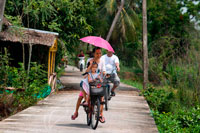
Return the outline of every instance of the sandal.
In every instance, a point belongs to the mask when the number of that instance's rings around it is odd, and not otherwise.
[[[74,113],[71,117],[72,120],[74,120],[78,117],[78,113]]]
[[[101,116],[100,115],[99,120],[101,123],[105,123],[105,117]]]

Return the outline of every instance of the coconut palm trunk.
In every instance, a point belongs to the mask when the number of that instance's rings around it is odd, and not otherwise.
[[[124,6],[124,0],[121,0],[121,5],[119,6],[117,14],[116,14],[111,26],[107,36],[106,39],[108,42],[110,38],[112,34],[112,33],[117,21]]]
[[[146,88],[148,81],[148,55],[147,40],[148,42],[147,37],[147,4],[146,0],[143,0],[142,6],[143,16],[143,79],[144,77],[143,82],[143,89],[147,89]]]
[[[4,11],[6,0],[0,0],[0,32],[2,29],[3,17]]]

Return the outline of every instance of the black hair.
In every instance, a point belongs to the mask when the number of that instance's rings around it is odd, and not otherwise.
[[[97,62],[93,61],[92,65],[97,65],[97,68],[98,66]]]
[[[92,49],[94,50],[91,52],[95,53],[96,50],[100,49],[101,51],[101,48],[100,47],[96,47]]]

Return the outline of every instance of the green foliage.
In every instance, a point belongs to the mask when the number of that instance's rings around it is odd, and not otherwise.
[[[79,40],[81,37],[86,36],[92,33],[96,22],[94,21],[96,17],[97,11],[97,10],[100,5],[99,5],[102,0],[91,0],[87,1],[77,0],[73,1],[63,0],[29,0],[25,1],[19,0],[12,1],[14,0],[7,0],[5,12],[6,15],[10,17],[11,22],[15,22],[16,17],[11,18],[11,16],[20,16],[16,18],[21,19],[22,25],[26,27],[52,31],[59,32],[59,35],[61,39],[65,41],[66,48],[67,48],[69,52],[73,52],[75,47],[76,49],[79,44],[80,42]]]
[[[8,53],[6,47],[4,50],[5,54],[1,53],[0,54],[0,76],[1,82],[0,80],[0,85],[3,86],[7,85],[9,78],[8,80],[9,76],[9,69],[10,71],[9,63],[10,57],[9,59],[10,54]]]
[[[12,21],[12,24],[17,26],[21,26],[22,24],[20,16],[13,16],[4,14],[5,18],[7,18],[11,23]]]
[[[163,89],[159,89],[152,86],[148,86],[147,90],[143,90],[142,93],[145,97],[151,109],[156,123],[158,128],[159,132],[198,132],[200,131],[199,126],[200,128],[200,106],[198,105],[195,106],[191,108],[182,106],[178,103],[174,93],[171,91]]]
[[[120,79],[120,82],[130,85],[140,90],[142,90],[143,87],[142,83],[137,82],[137,81],[128,80]]]
[[[160,113],[157,111],[153,111],[153,115],[158,128],[159,132],[176,132],[180,131],[180,122],[175,119],[174,116],[171,112],[165,113]]]
[[[186,133],[195,132],[200,132],[200,107],[198,106],[197,106],[190,109],[185,110],[181,109],[177,109],[178,111],[176,112],[179,112],[174,114],[170,112],[168,113],[159,113],[158,111],[154,111],[153,113],[156,123],[158,126],[159,132],[188,132]]]
[[[35,94],[39,92],[43,87],[44,89],[44,85],[47,83],[47,72],[43,70],[41,65],[37,65],[35,62],[30,64],[32,65],[29,73],[29,84],[28,88],[33,91],[31,92],[34,94]]]
[[[135,60],[135,57],[139,55],[140,53],[138,49],[140,48],[141,44],[140,40],[141,30],[141,25],[140,20],[136,11],[138,7],[136,3],[130,0],[126,0],[124,4],[124,7],[120,14],[120,15],[113,30],[113,32],[109,41],[112,46],[115,50],[117,55],[120,57],[121,61],[123,60],[127,67],[128,66],[134,65],[133,60]],[[97,30],[99,35],[103,36],[105,39],[108,34],[110,28],[116,14],[120,6],[120,1],[112,0],[107,0],[100,10],[99,11],[99,15],[98,19],[99,25],[96,30]]]
[[[12,67],[9,64],[10,59],[6,49],[5,49],[4,53],[0,53],[0,90],[0,104],[5,104],[7,108],[3,109],[5,110],[0,109],[0,116],[5,116],[8,114],[13,113],[28,107],[34,104],[35,104],[39,96],[39,98],[43,98],[49,94],[51,90],[47,84],[47,72],[43,70],[43,66],[37,64],[37,63],[33,62],[32,61],[30,70],[29,75],[28,77],[27,73],[27,70],[25,70],[23,63],[19,63],[20,68]],[[6,87],[12,87],[16,89],[12,91],[5,90]],[[4,112],[8,112],[4,114],[1,113]]]
[[[10,81],[10,86],[17,88],[21,88],[25,89],[26,85],[27,87],[27,82],[25,82],[27,79],[27,74],[25,69],[23,63],[19,63],[20,67],[19,68],[11,67],[9,68],[11,68],[10,75],[11,80]]]
[[[149,86],[147,89],[142,91],[142,93],[145,97],[147,101],[151,108],[151,109],[156,110],[158,110],[160,112],[168,112],[170,111],[170,107],[172,103],[173,97],[174,99],[174,94],[171,92],[166,91],[162,89],[158,89],[152,86]]]

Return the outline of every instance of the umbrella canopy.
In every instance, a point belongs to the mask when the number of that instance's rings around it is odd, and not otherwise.
[[[114,54],[114,51],[110,44],[108,43],[109,42],[100,37],[92,36],[88,36],[86,37],[80,39],[80,40],[87,43],[94,45],[94,46],[103,48],[108,50],[109,51],[113,52]]]

